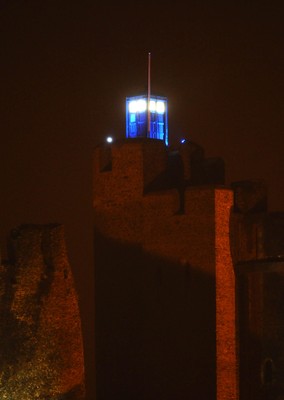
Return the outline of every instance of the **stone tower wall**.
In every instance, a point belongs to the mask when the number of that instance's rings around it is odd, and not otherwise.
[[[200,292],[196,297],[196,305],[202,300],[208,305],[210,317],[206,317],[206,331],[195,332],[199,340],[200,352],[210,343],[210,349],[207,354],[208,359],[203,366],[210,360],[212,371],[211,377],[203,377],[215,394],[212,398],[220,400],[237,399],[237,366],[235,324],[235,299],[234,294],[235,286],[233,265],[230,250],[230,215],[233,204],[233,190],[215,186],[191,186],[182,193],[178,189],[144,191],[145,187],[162,174],[166,166],[164,159],[167,151],[151,141],[145,144],[137,142],[114,146],[111,171],[101,172],[96,170],[94,180],[95,231],[103,238],[120,243],[122,248],[127,245],[138,246],[143,253],[162,260],[167,264],[186,266],[189,273],[202,275],[205,283],[200,286]],[[192,314],[189,308],[186,324],[192,322],[193,330],[197,316]],[[184,198],[184,212],[180,212],[181,194]],[[171,307],[182,307],[174,299]],[[202,360],[198,360],[200,367],[198,374],[202,374]],[[124,283],[126,287],[121,286],[121,290],[127,290],[127,276]],[[97,266],[98,271],[104,268],[103,264]],[[214,373],[217,368],[217,381]],[[189,388],[187,393],[193,395]],[[163,266],[159,273],[163,274]]]

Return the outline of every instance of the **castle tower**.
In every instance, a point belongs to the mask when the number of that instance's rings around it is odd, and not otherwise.
[[[233,204],[233,190],[224,187],[224,162],[219,159],[205,159],[203,148],[189,141],[183,141],[179,149],[170,150],[168,146],[168,123],[167,119],[168,103],[165,97],[153,96],[150,91],[150,52],[148,58],[148,95],[128,97],[126,101],[126,139],[103,144],[95,149],[94,166],[94,195],[93,200],[95,220],[96,312],[97,399],[158,399],[171,400],[196,399],[238,400],[235,310],[235,278],[230,248],[230,215]]]
[[[229,226],[233,197],[232,190],[211,182],[187,186],[184,182],[191,183],[192,172],[188,168],[184,177],[184,151],[171,153],[161,140],[141,138],[124,140],[96,147],[94,163],[95,258],[96,265],[97,365],[98,399],[104,398],[169,399],[197,398],[202,399],[234,400],[238,398],[235,316],[235,278],[230,249]]]

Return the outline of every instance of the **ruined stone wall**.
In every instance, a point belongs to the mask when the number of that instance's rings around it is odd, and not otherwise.
[[[0,305],[1,309],[0,340],[1,345],[0,360],[0,398],[9,400],[62,399],[84,399],[84,363],[81,324],[77,297],[71,269],[68,261],[65,247],[63,227],[56,225],[37,226],[27,225],[14,230],[11,237],[9,250],[10,259],[1,266],[0,285]]]

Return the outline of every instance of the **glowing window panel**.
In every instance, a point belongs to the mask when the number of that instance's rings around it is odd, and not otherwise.
[[[162,101],[157,101],[156,106],[156,112],[160,114],[163,114],[165,111],[165,103]]]
[[[137,111],[140,112],[145,112],[147,107],[147,103],[146,100],[142,99],[139,99],[137,102]]]
[[[150,107],[149,107],[151,112],[155,112],[156,110],[156,101],[154,100],[150,100]]]
[[[136,113],[137,111],[137,107],[138,109],[137,105],[137,101],[135,100],[131,101],[129,103],[129,112],[132,113]]]

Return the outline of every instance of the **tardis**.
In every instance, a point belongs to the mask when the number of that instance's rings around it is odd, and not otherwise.
[[[146,95],[142,96],[126,97],[126,138],[150,138],[164,141],[167,146],[168,144],[168,103],[166,97],[156,96],[151,95],[149,102]]]

